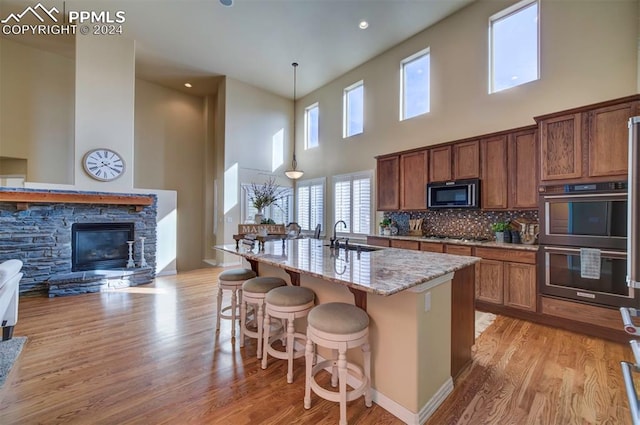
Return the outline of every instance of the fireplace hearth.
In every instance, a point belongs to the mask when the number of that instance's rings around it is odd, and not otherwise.
[[[128,241],[134,240],[134,223],[121,223],[109,222],[107,223],[76,223],[72,225],[72,236],[71,240],[72,250],[72,272],[94,270],[106,270],[126,267],[128,256]]]

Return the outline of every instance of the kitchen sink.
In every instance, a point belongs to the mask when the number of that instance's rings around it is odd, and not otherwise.
[[[348,244],[345,248],[344,244],[340,244],[340,249],[347,249],[352,251],[369,252],[377,251],[383,249],[383,248],[357,244]],[[330,246],[330,244],[326,244],[323,246]]]

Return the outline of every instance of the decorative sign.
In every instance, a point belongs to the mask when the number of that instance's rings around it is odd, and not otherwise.
[[[281,224],[259,224],[261,225],[253,224],[238,224],[238,234],[258,234],[256,235],[264,234],[285,234],[286,232],[285,225]]]

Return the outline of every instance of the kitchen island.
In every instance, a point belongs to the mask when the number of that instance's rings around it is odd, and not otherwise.
[[[471,359],[471,346],[474,342],[474,264],[479,258],[390,248],[363,247],[359,250],[331,249],[320,239],[295,239],[282,242],[267,242],[263,250],[232,244],[215,246],[220,250],[241,256],[262,276],[290,277],[292,284],[308,287],[316,293],[316,303],[337,301],[352,303],[366,309],[371,319],[370,334],[372,353],[372,375],[373,401],[407,423],[417,424],[425,421],[453,389],[453,378]],[[361,363],[358,351],[349,352],[350,361]],[[302,374],[294,379],[305,379]]]

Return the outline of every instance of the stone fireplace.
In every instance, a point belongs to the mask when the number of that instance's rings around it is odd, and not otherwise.
[[[138,285],[151,282],[155,276],[156,264],[156,235],[157,201],[155,194],[145,195],[97,192],[64,191],[0,188],[0,261],[13,258],[22,260],[24,276],[20,284],[20,293],[45,293],[52,296],[102,291],[109,288]],[[133,249],[136,268],[126,268],[128,253],[127,239],[135,241]],[[141,238],[144,238],[144,257],[147,267],[140,268]],[[81,247],[85,242],[90,244],[88,248]]]

